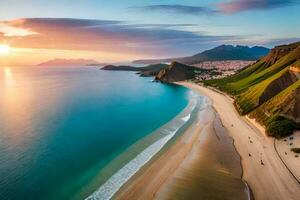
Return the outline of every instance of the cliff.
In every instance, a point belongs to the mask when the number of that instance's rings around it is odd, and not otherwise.
[[[300,67],[291,66],[290,69],[290,71],[297,73],[300,73]]]
[[[142,70],[139,72],[140,76],[146,77],[151,76],[157,76],[160,71],[161,70],[169,66],[170,65],[164,64],[152,64],[154,65],[149,65],[145,67],[142,67]]]
[[[298,81],[281,92],[252,111],[249,115],[254,118],[261,123],[265,125],[267,129],[267,133],[272,136],[279,138],[292,134],[295,129],[300,130],[300,80]]]
[[[290,71],[294,73],[294,74],[298,76],[300,73],[300,60],[298,60],[298,61],[291,65],[289,69]]]
[[[298,80],[297,76],[292,72],[288,70],[287,72],[286,72],[281,76],[270,83],[263,92],[261,96],[259,98],[259,104],[261,104],[265,102],[275,96],[282,91],[290,86]]]
[[[300,48],[300,42],[292,43],[292,44],[277,46],[271,50],[269,54],[259,60],[254,64],[240,71],[234,75],[223,79],[217,80],[206,81],[205,84],[215,87],[232,95],[235,97],[235,103],[238,110],[241,114],[249,114],[260,122],[266,126],[268,135],[278,137],[282,137],[292,133],[294,129],[299,129],[300,125],[300,99],[299,95],[300,91],[300,76],[299,72]]]
[[[300,123],[300,87],[294,90],[294,91],[290,93],[289,98],[284,102],[283,103],[282,111],[282,115],[289,119],[290,119],[296,122],[296,123]]]
[[[269,54],[262,59],[265,63],[264,65],[268,67],[274,64],[280,59],[289,53],[297,48],[300,44],[300,42],[298,43],[294,43],[289,45],[285,45],[277,46],[270,51]]]
[[[155,78],[155,80],[157,80],[163,82],[173,82],[182,81],[194,78],[196,74],[197,68],[179,63],[177,62],[173,62],[171,65],[163,69],[159,72]]]

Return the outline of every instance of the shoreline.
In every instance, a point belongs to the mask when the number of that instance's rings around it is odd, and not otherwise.
[[[204,110],[199,111],[199,115],[195,121],[167,148],[136,173],[116,194],[112,199],[175,199],[194,199],[201,198],[205,199],[209,198],[214,199],[232,199],[233,192],[239,199],[251,199],[251,190],[248,186],[242,179],[242,170],[240,157],[233,144],[233,140],[227,132],[226,128],[223,128],[219,115],[213,109],[210,101]]]
[[[193,120],[193,117],[198,110],[200,105],[199,104],[198,95],[195,95],[193,92],[189,91],[187,93],[189,99],[186,107],[165,124],[155,130],[150,134],[145,137],[132,145],[115,159],[105,168],[106,170],[112,167],[116,168],[121,162],[122,167],[114,171],[97,189],[84,198],[86,199],[111,199],[131,178],[137,174],[146,166],[158,155],[163,152],[166,147],[179,136],[180,136]],[[102,170],[101,174],[107,175],[108,173]],[[110,175],[112,173],[109,170]]]
[[[248,199],[251,200],[255,200],[252,189],[251,188],[247,182],[247,181],[243,179],[244,171],[243,167],[242,166],[242,158],[237,149],[234,143],[234,140],[232,136],[229,137],[233,140],[233,146],[235,151],[238,155],[240,159],[241,173],[242,171],[241,176],[242,180],[246,186],[247,191],[248,195]],[[222,122],[222,120],[221,120],[219,115],[218,115],[220,122],[222,126],[222,128],[223,126],[225,130],[226,128]],[[214,107],[212,105],[212,107],[217,114],[218,114],[218,113]],[[228,133],[227,133],[228,135],[230,134]]]
[[[300,195],[300,188],[298,183],[289,171],[285,163],[281,160],[274,147],[273,141],[274,139],[267,136],[264,132],[264,128],[252,119],[240,116],[233,105],[233,99],[227,95],[193,83],[185,82],[180,82],[179,84],[208,97],[213,101],[213,106],[221,117],[222,122],[227,129],[229,133],[234,140],[234,144],[241,157],[243,172],[243,178],[249,185],[252,190],[255,199],[297,199]]]

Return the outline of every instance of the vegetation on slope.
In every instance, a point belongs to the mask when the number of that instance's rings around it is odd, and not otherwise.
[[[297,125],[298,119],[287,113],[290,111],[294,112],[298,105],[294,102],[299,94],[300,88],[300,80],[299,80],[293,84],[268,101],[264,103],[250,113],[250,117],[254,117],[258,121],[267,126],[267,133],[270,135],[278,138],[286,136],[292,133],[294,129],[300,128],[298,123]],[[294,116],[297,117],[298,115]]]
[[[296,48],[289,53],[282,56],[275,53],[274,54],[275,50],[271,50],[269,55],[261,59],[253,65],[245,68],[238,73],[234,75],[224,79],[207,81],[206,83],[213,86],[217,87],[222,90],[235,95],[241,93],[246,90],[250,87],[262,81],[267,79],[273,75],[279,72],[300,58],[300,48]],[[271,60],[278,60],[273,65],[269,65],[274,61]],[[272,53],[273,54],[280,57],[274,58],[272,57]],[[300,43],[296,43],[300,45]]]
[[[258,61],[254,64],[243,69],[234,75],[223,79],[206,81],[203,83],[217,88],[230,94],[235,96],[235,103],[237,108],[241,114],[249,114],[265,125],[266,125],[268,134],[272,136],[279,137],[285,136],[292,133],[293,130],[298,128],[300,121],[296,121],[300,118],[297,107],[300,100],[300,85],[299,74],[296,72],[291,70],[290,66],[298,66],[300,55],[300,42],[288,45],[284,45],[276,47],[266,56]]]
[[[174,62],[171,63],[171,65],[160,70],[158,74],[156,75],[155,80],[162,82],[168,82],[168,83],[181,81],[194,79],[197,76],[205,74],[210,74],[211,76],[215,75],[219,75],[219,72],[214,68],[210,69],[200,68],[180,63],[174,61]]]

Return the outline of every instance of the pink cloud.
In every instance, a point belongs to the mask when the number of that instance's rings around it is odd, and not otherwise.
[[[250,10],[259,10],[268,9],[285,6],[291,4],[295,3],[295,1],[293,0],[230,0],[232,1],[219,3],[218,2],[217,6],[221,12],[229,14],[234,13]]]
[[[180,55],[186,54],[185,52],[193,51],[197,48],[198,49],[201,43],[212,43],[229,39],[236,36],[211,36],[186,30],[182,30],[182,27],[193,26],[189,24],[129,24],[123,21],[103,20],[76,19],[66,18],[27,18],[25,19],[14,20],[0,23],[4,23],[14,29],[23,30],[28,30],[35,33],[22,36],[16,35],[6,35],[2,36],[8,42],[13,46],[24,48],[44,48],[53,49],[76,50],[101,51],[119,53],[125,52],[134,54],[143,52],[146,55],[153,57],[159,56]],[[181,30],[177,28],[181,27]],[[0,32],[1,39],[1,31]]]

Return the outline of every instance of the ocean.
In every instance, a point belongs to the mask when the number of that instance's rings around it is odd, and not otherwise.
[[[190,120],[193,110],[199,104],[198,100],[191,101],[192,93],[183,87],[174,85],[152,82],[152,78],[143,78],[131,72],[102,71],[95,67],[2,67],[0,71],[0,170],[0,199],[76,199],[95,198],[108,199],[140,168],[165,146],[185,125]]]

